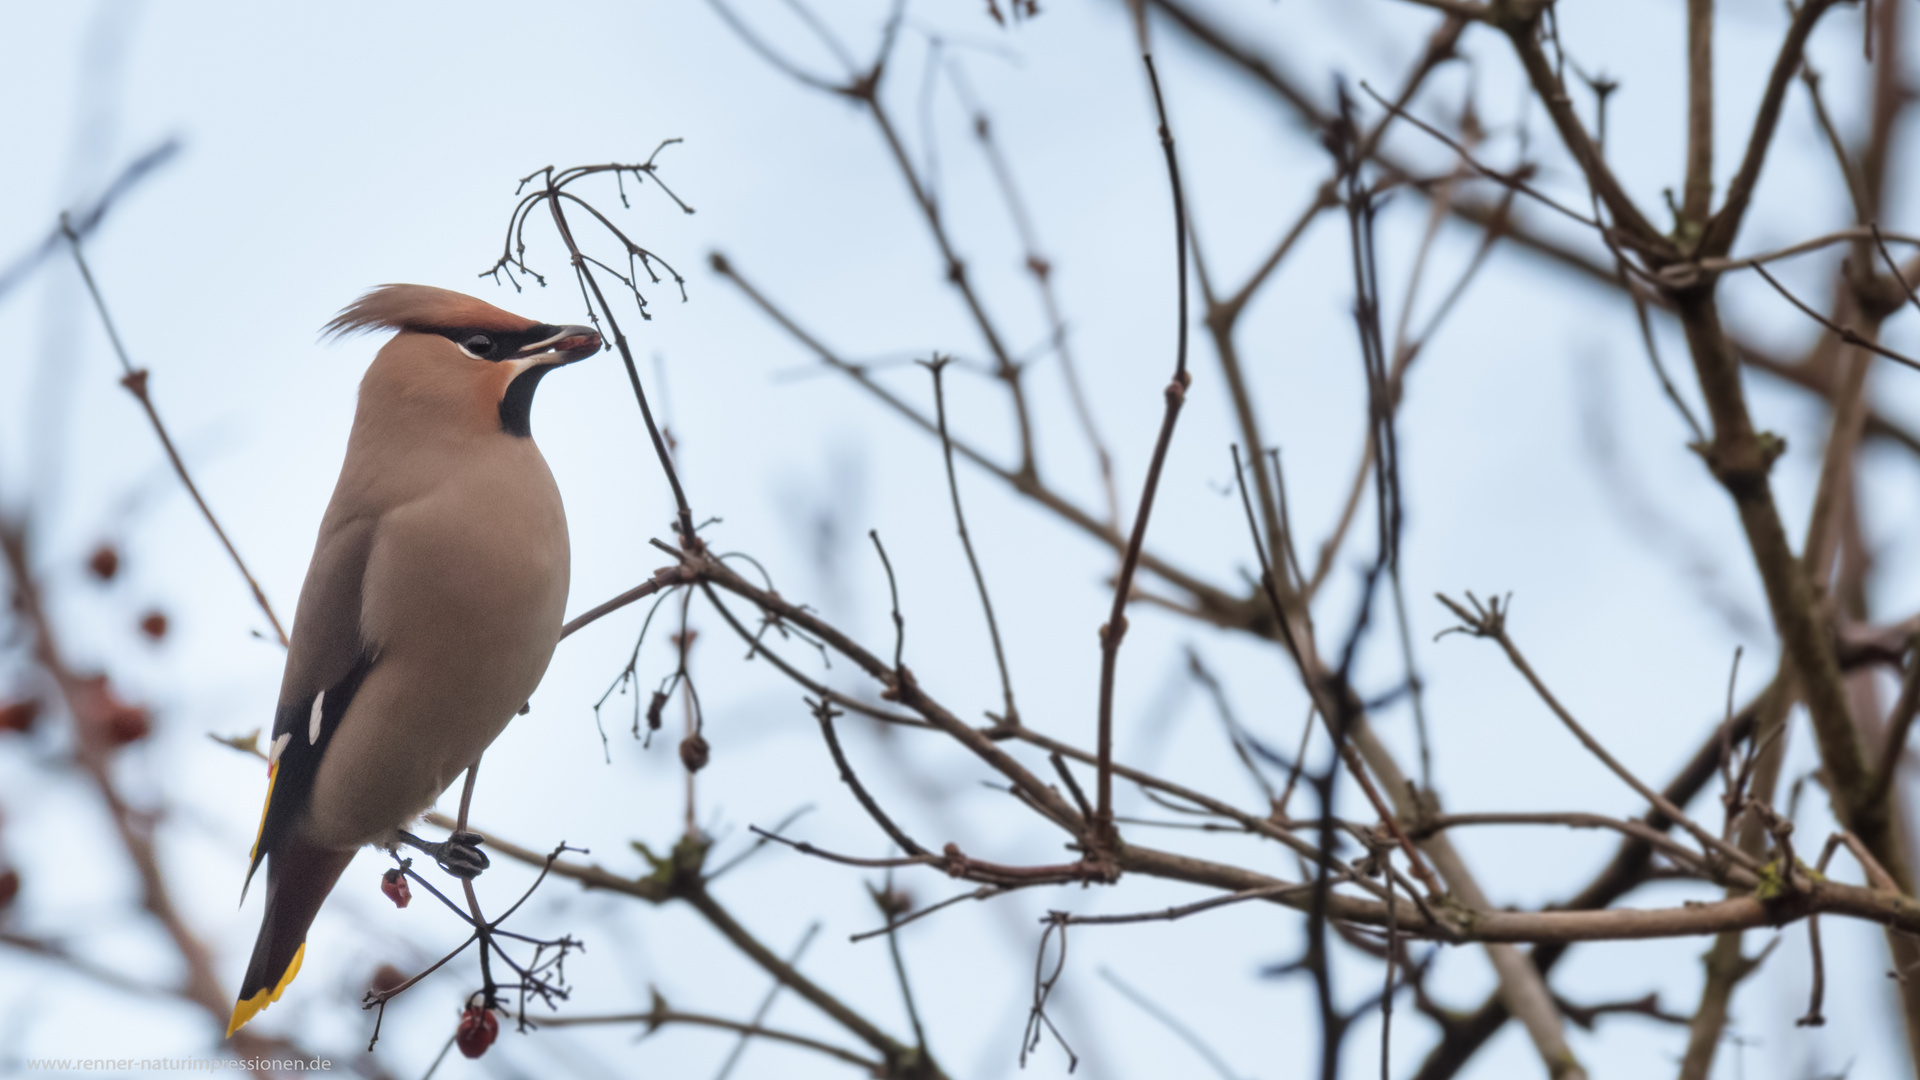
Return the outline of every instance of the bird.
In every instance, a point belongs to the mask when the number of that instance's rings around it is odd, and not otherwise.
[[[570,573],[569,539],[559,488],[531,436],[530,411],[536,388],[545,374],[598,352],[603,340],[594,328],[534,322],[462,293],[423,285],[389,284],[367,291],[324,326],[323,338],[394,330],[363,376],[340,476],[324,515],[296,611],[269,749],[267,795],[241,895],[266,863],[265,911],[228,1029],[229,1037],[283,994],[302,966],[307,930],[349,862],[362,846],[423,848],[452,873],[469,878],[486,865],[472,833],[429,844],[405,830],[471,765],[524,706],[543,676],[560,636]]]

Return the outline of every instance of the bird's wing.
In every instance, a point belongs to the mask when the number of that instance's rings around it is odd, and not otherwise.
[[[331,736],[377,658],[377,650],[364,640],[361,630],[362,584],[378,521],[375,516],[336,516],[332,507],[324,522],[299,602],[269,750],[268,792],[249,865],[248,884],[269,851],[277,849],[304,806]]]

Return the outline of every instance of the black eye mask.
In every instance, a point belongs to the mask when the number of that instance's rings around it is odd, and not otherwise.
[[[450,328],[432,331],[455,343],[472,356],[489,361],[503,361],[524,355],[529,348],[553,340],[562,333],[562,327],[542,324],[521,331],[505,332],[475,328]]]

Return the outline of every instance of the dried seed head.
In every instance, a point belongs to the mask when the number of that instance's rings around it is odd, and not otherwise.
[[[689,773],[697,773],[708,765],[711,755],[710,746],[701,734],[696,733],[684,738],[679,747],[679,754],[684,766]]]

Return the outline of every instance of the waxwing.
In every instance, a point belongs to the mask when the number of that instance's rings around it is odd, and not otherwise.
[[[485,862],[469,836],[432,845],[404,831],[492,742],[536,689],[559,639],[569,580],[569,545],[561,499],[551,473],[530,436],[529,414],[535,389],[546,372],[596,353],[602,341],[592,328],[539,324],[459,293],[418,285],[386,285],[365,294],[328,324],[324,334],[394,329],[363,378],[345,459],[299,599],[268,755],[267,797],[246,880],[267,862],[264,920],[229,1024],[229,1035],[280,996],[300,969],[308,926],[355,852],[364,845],[422,847],[452,871],[471,877]]]

